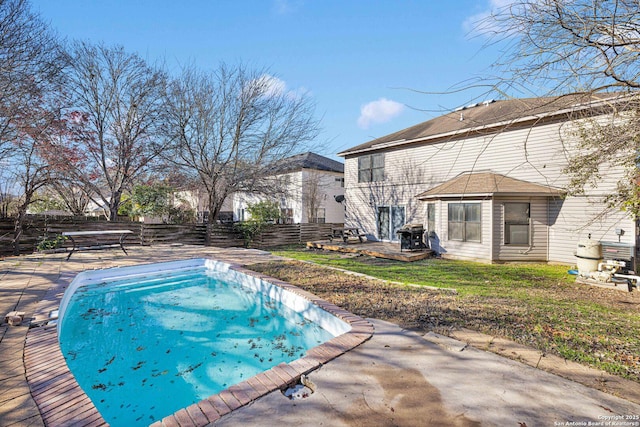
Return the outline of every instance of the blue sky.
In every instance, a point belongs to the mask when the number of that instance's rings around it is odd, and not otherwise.
[[[62,36],[70,40],[85,40],[113,45],[118,44],[152,62],[163,62],[172,73],[177,73],[181,65],[194,63],[202,69],[215,68],[222,62],[233,64],[241,61],[259,69],[266,68],[291,91],[307,91],[313,98],[323,131],[319,137],[316,151],[333,158],[337,152],[429,119],[473,101],[477,102],[486,89],[477,88],[450,94],[439,94],[491,73],[490,67],[499,57],[498,46],[484,47],[485,39],[472,35],[470,22],[488,12],[500,0],[237,0],[109,0],[32,0],[32,8]]]

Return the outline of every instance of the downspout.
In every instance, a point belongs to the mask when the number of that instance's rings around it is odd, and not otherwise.
[[[490,262],[493,263],[494,261],[495,256],[494,251],[494,232],[493,234],[494,228],[495,215],[494,208],[494,199],[493,196],[490,200],[490,213],[491,211],[490,220],[490,240],[489,238],[490,244],[489,248],[490,252]]]
[[[546,225],[547,239],[546,250],[547,254],[546,257],[546,261],[549,262],[550,258],[550,209],[550,198],[546,198],[547,204],[547,218]]]

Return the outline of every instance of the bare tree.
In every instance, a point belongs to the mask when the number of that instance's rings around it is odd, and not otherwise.
[[[163,109],[162,101],[166,83],[166,73],[149,65],[137,55],[128,53],[121,47],[96,46],[85,43],[78,43],[73,46],[72,63],[68,74],[69,114],[73,136],[60,143],[68,146],[73,145],[77,148],[73,158],[69,158],[65,171],[75,180],[88,187],[109,209],[109,220],[117,220],[117,214],[123,192],[131,187],[136,178],[146,173],[166,145],[166,141],[163,137],[161,116]]]
[[[51,184],[52,188],[62,201],[69,211],[75,215],[84,215],[91,199],[90,197],[91,191],[86,184],[76,182],[60,177],[56,177]]]
[[[10,173],[6,167],[7,161],[6,164],[0,163],[1,168],[0,169],[0,218],[10,218],[16,213],[17,197],[15,193],[17,186],[15,182],[15,175]]]
[[[61,166],[61,158],[52,153],[51,140],[56,140],[62,127],[55,105],[44,103],[37,108],[31,105],[29,118],[22,118],[16,137],[11,143],[11,149],[10,160],[13,164],[12,170],[20,191],[20,200],[17,207],[17,213],[14,226],[14,234],[13,243],[15,255],[19,255],[19,243],[26,214],[29,207],[36,199],[36,195],[39,190],[44,188],[54,180],[51,171]]]
[[[640,218],[640,174],[638,170],[638,153],[640,149],[640,127],[639,106],[632,106],[629,101],[621,106],[621,111],[611,108],[612,112],[611,119],[606,121],[598,120],[594,118],[584,119],[576,126],[572,134],[577,142],[571,146],[574,151],[565,170],[570,177],[568,189],[571,194],[584,194],[588,187],[597,188],[603,178],[611,175],[611,171],[622,171],[619,175],[614,191],[608,192],[602,201],[607,209],[617,210],[621,209],[628,212],[636,218]]]
[[[169,159],[198,178],[199,183],[206,189],[208,196],[209,224],[217,217],[227,196],[237,191],[261,192],[268,193],[273,190],[273,180],[268,179],[273,173],[272,165],[300,150],[318,134],[318,123],[313,117],[313,106],[307,95],[289,93],[273,84],[274,80],[263,70],[251,70],[243,65],[232,67],[222,64],[214,71],[206,73],[189,68],[171,85],[166,102],[168,110],[167,125],[174,143]]]
[[[320,172],[315,170],[303,170],[302,173],[302,191],[301,191],[303,206],[309,223],[317,223],[318,219],[318,210],[323,204],[325,193],[321,191],[327,184],[326,180]]]
[[[500,76],[497,88],[511,94],[515,90],[536,94],[561,94],[578,91],[597,92],[608,89],[640,89],[640,23],[637,18],[640,11],[640,6],[636,0],[515,0],[494,11],[492,15],[478,23],[476,30],[489,38],[490,42],[504,43],[506,47],[504,56],[495,64]]]
[[[0,160],[8,155],[12,149],[10,143],[18,137],[19,129],[22,125],[20,122],[31,115],[29,111],[32,106],[41,106],[43,91],[59,78],[61,69],[66,65],[66,56],[56,37],[38,15],[32,12],[26,0],[0,0]]]
[[[51,164],[44,151],[52,136],[58,132],[60,121],[60,98],[62,83],[62,71],[67,64],[67,56],[56,36],[30,8],[27,2],[22,0],[0,0],[0,158],[8,167],[4,175],[14,175],[10,180],[16,183],[15,190],[19,199],[14,226],[13,246],[15,255],[19,253],[19,243],[27,210],[38,190],[49,183],[51,178],[49,172]]]
[[[478,23],[477,31],[490,37],[489,43],[503,43],[506,47],[504,56],[496,64],[499,77],[493,86],[498,92],[509,94],[517,93],[559,95],[575,92],[585,94],[585,100],[601,100],[603,92],[622,92],[615,102],[600,103],[598,112],[611,114],[611,120],[604,122],[574,114],[576,131],[568,134],[572,137],[578,137],[579,143],[568,152],[568,166],[565,170],[571,180],[569,187],[570,194],[581,194],[589,186],[595,187],[610,168],[621,167],[624,171],[617,183],[617,193],[606,198],[608,208],[627,210],[637,217],[640,213],[640,193],[638,189],[637,153],[640,148],[640,123],[638,119],[640,90],[640,3],[636,0],[515,0]]]

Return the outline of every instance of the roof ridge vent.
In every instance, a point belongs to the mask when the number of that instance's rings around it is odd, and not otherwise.
[[[469,109],[480,106],[481,105],[486,106],[492,103],[496,102],[496,100],[494,99],[490,99],[482,102],[472,103],[465,106],[459,106],[452,111],[457,112],[462,111],[468,109]]]

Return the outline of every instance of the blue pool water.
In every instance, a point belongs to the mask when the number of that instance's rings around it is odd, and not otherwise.
[[[303,356],[307,350],[331,339],[334,335],[277,300],[236,280],[230,280],[205,267],[198,267],[120,279],[100,279],[76,288],[61,307],[59,330],[60,346],[70,369],[85,392],[92,400],[106,421],[113,426],[146,425],[283,362],[290,362]]]

